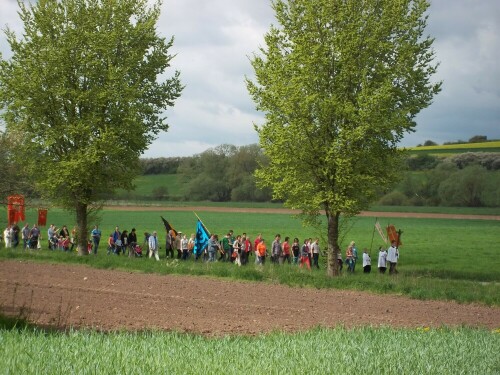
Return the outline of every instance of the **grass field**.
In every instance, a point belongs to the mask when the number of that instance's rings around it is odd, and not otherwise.
[[[144,199],[153,197],[153,191],[158,188],[162,187],[166,187],[168,191],[168,195],[170,199],[179,199],[183,192],[181,184],[177,175],[173,174],[160,174],[156,175],[141,175],[134,180],[135,189],[129,192],[119,189],[116,193],[116,199]]]
[[[40,261],[82,263],[100,268],[121,269],[132,269],[145,272],[209,275],[221,277],[280,283],[304,287],[366,290],[378,293],[393,293],[406,295],[420,299],[442,299],[463,302],[478,302],[490,305],[500,305],[498,242],[499,229],[497,221],[479,220],[412,219],[402,218],[381,221],[381,225],[394,224],[403,230],[403,244],[399,264],[400,274],[394,279],[376,272],[366,275],[361,273],[361,268],[353,275],[345,273],[339,278],[330,279],[326,277],[324,269],[326,257],[321,258],[322,271],[305,272],[287,264],[283,267],[268,265],[258,270],[253,266],[238,268],[224,263],[208,264],[189,262],[154,262],[144,259],[131,259],[105,255],[105,240],[117,224],[121,230],[136,227],[139,235],[146,231],[158,230],[160,243],[165,240],[160,213],[176,228],[188,234],[195,232],[196,218],[192,212],[135,212],[104,210],[98,223],[103,231],[103,243],[97,257],[79,257],[74,254],[46,251],[33,253],[17,251],[0,252],[0,258],[12,258],[35,259]],[[326,243],[325,230],[318,232],[313,228],[303,227],[299,220],[288,215],[274,214],[197,212],[212,233],[223,234],[232,228],[236,234],[246,232],[253,238],[260,232],[270,242],[276,233],[293,238],[319,237],[321,246]],[[378,247],[382,242],[378,234],[373,232],[374,218],[359,217],[345,224],[348,233],[342,240],[343,253],[348,242],[355,239],[360,253],[364,247],[371,249],[372,263],[376,264]],[[66,211],[50,210],[49,221],[59,226],[66,223],[71,229],[72,220]],[[165,255],[160,249],[160,254],[164,259]],[[29,211],[28,217],[35,214]]]
[[[207,338],[195,335],[159,332],[130,333],[122,332],[103,334],[90,331],[72,331],[68,333],[51,333],[30,329],[0,329],[0,367],[3,373],[30,374],[94,374],[98,373],[129,374],[308,374],[338,374],[342,373],[361,374],[495,374],[500,372],[500,334],[498,330],[492,331],[469,329],[430,329],[423,327],[417,330],[382,328],[364,328],[346,329],[339,327],[334,329],[317,329],[295,334],[275,333],[253,337],[240,336],[217,338]]]
[[[339,327],[332,329],[319,328],[292,334],[278,332],[254,337],[230,336],[211,338],[183,333],[150,331],[137,333],[129,332],[100,333],[88,330],[62,332],[46,331],[26,325],[16,319],[0,317],[0,367],[4,373],[28,374],[107,373],[148,374],[154,373],[191,374],[305,374],[363,373],[368,374],[500,374],[500,327],[492,331],[471,328],[405,329],[362,327],[350,329]],[[77,263],[99,268],[133,270],[146,273],[203,275],[284,284],[303,287],[365,290],[377,293],[395,293],[421,299],[444,299],[500,306],[500,280],[498,255],[499,221],[471,220],[399,219],[389,220],[404,231],[398,277],[374,273],[366,275],[359,270],[353,275],[344,274],[334,279],[326,278],[324,270],[310,272],[293,266],[274,266],[267,264],[261,268],[250,265],[240,268],[224,263],[179,262],[162,259],[159,263],[149,259],[138,259],[106,255],[104,243],[97,257],[46,250],[31,252],[0,249],[0,259],[27,259],[43,262]],[[312,237],[319,236],[324,244],[324,238],[313,228],[303,227],[298,219],[282,214],[248,214],[197,212],[211,232],[224,233],[231,227],[236,233],[247,232],[253,237],[260,232],[268,240],[278,231],[284,236]],[[161,243],[164,238],[160,213],[177,229],[189,233],[194,232],[197,217],[191,212],[140,212],[104,210],[98,221],[104,236],[117,225],[122,229],[135,226],[139,232],[159,230]],[[372,248],[372,259],[376,262],[376,249],[381,242],[377,233],[373,233],[374,218],[359,217],[344,225],[349,231],[342,241],[343,248],[354,238],[360,248]],[[73,219],[66,211],[50,209],[48,222],[72,227]],[[33,211],[27,211],[27,221],[33,222],[37,213]],[[390,221],[383,219],[381,223],[384,227]]]
[[[489,142],[473,143],[453,144],[445,145],[425,146],[415,147],[405,149],[410,153],[415,154],[423,153],[437,155],[443,154],[446,156],[452,156],[449,154],[457,154],[467,152],[500,152],[500,141],[493,141]]]

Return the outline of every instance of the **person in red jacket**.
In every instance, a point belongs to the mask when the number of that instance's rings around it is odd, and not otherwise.
[[[283,262],[288,261],[289,265],[291,262],[291,255],[290,250],[289,237],[285,237],[285,239],[283,243],[282,244]]]
[[[261,239],[257,246],[257,251],[259,262],[259,264],[263,264],[262,265],[266,262],[265,261],[267,250],[264,239]]]
[[[310,254],[309,239],[305,239],[304,242],[304,243],[301,249],[301,254],[299,267],[302,267],[305,263],[309,270],[311,269],[311,265],[309,257]]]

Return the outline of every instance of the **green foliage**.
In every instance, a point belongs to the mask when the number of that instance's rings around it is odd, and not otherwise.
[[[14,56],[8,61],[2,59],[0,67],[0,101],[5,110],[2,114],[8,130],[22,147],[17,147],[19,163],[27,174],[35,177],[37,186],[45,196],[69,209],[74,209],[78,212],[80,231],[86,231],[86,219],[91,205],[116,188],[130,188],[132,180],[139,170],[138,158],[151,143],[159,132],[168,130],[163,111],[172,105],[182,90],[177,71],[173,77],[160,82],[173,56],[168,54],[174,39],[166,40],[157,34],[156,26],[161,12],[158,2],[150,8],[146,0],[99,1],[48,0],[32,4],[19,2],[19,13],[25,29],[20,40],[11,30],[5,32]]]
[[[171,174],[175,174],[179,166],[185,158],[183,157],[170,157],[168,158],[162,157],[158,158],[141,158],[140,163],[143,176],[144,175]]]
[[[179,169],[179,177],[185,184],[184,195],[185,199],[194,200],[207,200],[221,202],[232,200],[239,201],[268,201],[271,197],[268,189],[257,189],[253,174],[259,162],[263,162],[263,155],[258,145],[252,145],[238,147],[231,145],[221,145],[190,158],[185,158]]]
[[[385,195],[379,200],[379,204],[389,206],[399,206],[406,205],[408,204],[408,200],[407,196],[403,193],[398,191],[394,191]]]
[[[451,162],[456,163],[457,167],[461,169],[471,165],[480,165],[488,170],[500,170],[500,152],[495,153],[481,152],[469,152],[465,153],[462,153],[451,157]]]
[[[427,154],[420,154],[416,155],[412,155],[407,158],[406,163],[410,171],[427,170],[435,168],[439,161],[437,157]]]
[[[487,142],[487,136],[483,135],[475,135],[469,139],[469,143],[474,143]]]
[[[15,143],[13,139],[7,134],[0,130],[0,201],[7,202],[7,196],[11,194],[22,194],[33,197],[36,196],[32,188],[32,185],[29,176],[22,173],[22,169],[18,167],[18,166],[13,158]]]
[[[458,206],[479,207],[484,205],[482,199],[482,194],[486,186],[486,176],[487,172],[481,166],[471,166],[458,171],[453,174],[440,184],[438,193],[443,205],[454,206]]]
[[[427,1],[395,2],[391,0],[349,1],[314,0],[285,1],[279,0],[273,3],[278,26],[272,26],[265,36],[265,46],[251,60],[256,76],[255,82],[247,79],[247,88],[258,109],[265,113],[265,123],[258,128],[260,144],[270,162],[256,172],[261,185],[273,188],[273,198],[283,200],[287,206],[301,209],[314,218],[323,208],[329,220],[328,237],[331,267],[336,267],[335,254],[338,249],[339,214],[354,215],[377,199],[378,192],[391,186],[397,178],[400,167],[400,154],[396,146],[405,133],[414,130],[416,114],[431,103],[433,96],[440,91],[440,84],[431,84],[430,79],[437,69],[433,62],[432,39],[425,36]]]
[[[168,188],[165,186],[161,186],[157,187],[152,190],[152,195],[153,199],[160,200],[167,200],[169,197]]]

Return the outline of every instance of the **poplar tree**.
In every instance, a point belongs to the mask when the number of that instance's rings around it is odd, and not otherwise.
[[[19,13],[24,29],[20,39],[8,28],[5,33],[12,52],[12,58],[0,60],[0,99],[2,107],[1,115],[8,131],[15,144],[18,160],[24,171],[36,179],[36,186],[45,198],[75,212],[78,228],[79,252],[85,254],[88,235],[88,214],[98,205],[101,196],[118,188],[130,188],[139,170],[139,158],[160,132],[168,129],[164,112],[180,95],[182,88],[177,70],[169,79],[165,75],[173,57],[169,52],[174,38],[166,39],[159,35],[156,29],[160,13],[160,2],[149,6],[147,0],[40,0],[31,4],[19,1]]]
[[[255,74],[253,79],[247,78],[247,88],[258,109],[266,114],[264,123],[256,127],[261,145],[270,162],[257,170],[257,176],[261,185],[272,187],[274,198],[283,200],[288,207],[301,209],[308,219],[317,219],[323,211],[327,220],[328,255],[327,275],[333,276],[338,273],[337,256],[339,252],[340,219],[354,216],[376,199],[377,192],[391,187],[399,177],[400,155],[398,144],[405,133],[415,131],[415,115],[431,104],[433,96],[440,91],[441,83],[430,81],[437,68],[432,47],[433,38],[424,35],[429,4],[426,0],[277,0],[272,3],[277,22],[265,35],[265,45],[250,58]]]

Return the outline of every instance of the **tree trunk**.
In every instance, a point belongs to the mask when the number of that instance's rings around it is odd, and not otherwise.
[[[87,216],[88,215],[87,208],[87,204],[77,203],[76,205],[76,209],[77,231],[78,235],[77,250],[79,255],[88,255],[87,246],[88,239]]]
[[[337,259],[340,250],[338,245],[339,235],[339,224],[340,212],[332,213],[327,210],[326,211],[328,226],[328,259],[327,276],[332,277],[339,275],[339,269]]]

